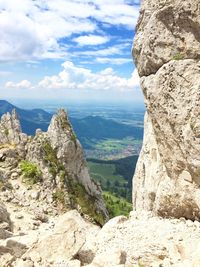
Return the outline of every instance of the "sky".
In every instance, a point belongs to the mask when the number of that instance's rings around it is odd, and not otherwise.
[[[131,51],[140,5],[140,0],[0,0],[0,99],[31,99],[36,101],[40,99],[60,101],[105,101],[124,102],[129,101],[142,102],[142,95],[139,88],[139,77],[131,56]]]

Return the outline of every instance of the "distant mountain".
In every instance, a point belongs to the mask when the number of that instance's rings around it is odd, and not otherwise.
[[[106,119],[99,116],[88,116],[84,118],[75,118],[71,117],[70,121],[77,136],[84,148],[88,149],[92,147],[91,143],[99,140],[108,139],[122,139],[128,136],[132,136],[136,139],[143,139],[143,129],[140,127],[136,127],[129,125],[123,124],[110,119]],[[0,100],[0,116],[7,112],[11,112],[15,108],[21,122],[23,132],[27,133],[29,135],[34,135],[36,129],[40,128],[44,131],[46,131],[52,116],[53,115],[41,109],[25,110],[19,108],[4,100]]]
[[[74,129],[74,130],[81,142],[85,148],[90,148],[90,146],[91,140],[114,139],[122,139],[128,136],[132,136],[136,139],[138,139],[142,140],[143,136],[143,128],[139,127],[135,127],[130,125],[123,124],[110,119],[106,119],[99,116],[90,116],[80,119],[74,118],[70,118],[70,120]]]
[[[48,130],[47,129],[52,116],[53,115],[41,109],[26,110],[18,108],[7,101],[3,100],[0,100],[0,116],[7,112],[11,112],[14,109],[16,109],[16,111],[19,117],[21,123],[22,129],[22,131],[28,134],[28,135],[32,135],[36,132],[34,131],[39,128],[43,130],[44,131]]]

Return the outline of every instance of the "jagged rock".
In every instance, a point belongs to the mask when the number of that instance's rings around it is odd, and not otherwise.
[[[45,133],[40,130],[36,131],[35,137],[29,138],[21,132],[21,127],[15,111],[3,115],[0,124],[0,190],[5,191],[0,197],[5,202],[11,202],[23,207],[29,207],[29,211],[33,213],[36,209],[47,215],[60,213],[75,208],[101,225],[108,219],[108,215],[101,193],[101,188],[94,182],[90,178],[81,145],[77,139],[70,124],[65,110],[60,110],[57,115],[53,116],[47,132]],[[26,172],[31,170],[31,174]]]
[[[47,267],[53,267],[59,265],[63,265],[75,267],[85,266],[92,267],[118,267],[158,266],[171,267],[199,267],[200,260],[199,255],[200,226],[198,222],[184,219],[165,219],[157,217],[153,217],[152,213],[143,211],[143,213],[132,211],[129,219],[123,216],[114,218],[104,225],[102,229],[98,226],[94,225],[82,218],[78,212],[74,210],[50,219],[49,223],[42,223],[37,230],[29,230],[26,234],[19,236],[14,236],[5,241],[2,247],[0,243],[0,261],[2,256],[8,258],[10,263],[2,266],[23,267],[30,267],[34,266]],[[54,227],[51,228],[52,222]]]
[[[12,263],[12,267],[34,267],[34,263],[30,260],[27,260],[25,261],[21,259],[18,259],[13,265]]]
[[[48,222],[48,216],[44,214],[45,213],[39,210],[37,210],[36,212],[35,210],[34,219],[35,220],[37,220],[43,222]]]
[[[8,239],[7,244],[6,242],[6,247],[10,249],[12,251],[11,254],[18,258],[22,256],[26,251],[27,249],[26,245],[23,244],[16,241],[12,239]]]
[[[21,128],[15,109],[12,113],[13,114],[8,113],[3,115],[0,122],[0,144],[11,144],[9,145],[19,144],[21,141]]]
[[[107,220],[108,216],[102,196],[100,187],[90,179],[83,153],[82,148],[79,142],[76,138],[64,110],[60,110],[52,119],[51,123],[47,132],[37,131],[35,137],[28,137],[22,133],[19,121],[15,112],[3,116],[0,122],[0,200],[6,204],[6,209],[3,204],[0,204],[0,263],[1,267],[10,266],[14,267],[51,266],[64,263],[68,266],[81,266],[84,261],[87,253],[87,262],[89,263],[93,260],[94,254],[89,255],[87,250],[86,239],[91,241],[100,228],[84,220],[78,212],[91,221],[102,224]],[[75,208],[78,210],[62,215],[65,212]]]
[[[54,205],[56,200],[58,206],[67,210],[74,208],[80,209],[81,212],[87,214],[96,221],[101,224],[108,218],[107,212],[101,195],[101,190],[98,185],[91,180],[84,157],[82,148],[73,131],[70,124],[66,113],[64,110],[60,110],[57,115],[54,115],[49,126],[48,131],[44,133],[40,131],[35,136],[32,141],[28,143],[27,148],[26,160],[37,164],[42,174],[42,182],[44,190],[37,199],[45,199],[49,206]]]
[[[0,239],[6,239],[12,236],[12,233],[4,229],[0,229]]]
[[[109,254],[107,252],[97,255],[92,262],[88,267],[105,267],[103,266],[115,267],[119,266],[120,267],[125,266],[126,258],[126,252],[118,250],[111,250],[110,249]]]
[[[147,113],[145,121],[145,130],[143,146],[137,166],[136,173],[133,180],[133,205],[136,210],[147,210],[152,211],[156,214],[163,216],[180,218],[183,217],[194,220],[200,220],[200,153],[200,121],[199,116],[200,96],[199,92],[200,82],[200,65],[198,61],[200,44],[199,31],[199,25],[200,21],[198,1],[170,1],[156,1],[152,2],[147,0],[143,3],[137,30],[138,31],[133,50],[141,78],[141,85],[144,95],[147,108]]]

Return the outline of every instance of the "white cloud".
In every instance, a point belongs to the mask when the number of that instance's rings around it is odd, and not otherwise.
[[[121,76],[111,68],[106,68],[100,71],[95,72],[87,68],[74,65],[72,62],[66,61],[62,66],[62,70],[54,75],[44,77],[38,84],[32,84],[26,80],[19,82],[7,82],[0,93],[2,98],[20,98],[29,99],[31,94],[31,99],[40,99],[61,101],[62,103],[71,101],[76,103],[80,101],[81,102],[91,103],[96,102],[110,103],[117,102],[115,103],[129,102],[133,103],[135,102],[139,103],[143,101],[143,96],[139,87],[139,77],[136,69],[133,71],[132,75],[126,78]]]
[[[8,88],[18,88],[27,89],[31,88],[31,83],[27,80],[23,80],[18,83],[15,83],[10,81],[5,84],[5,87]]]
[[[137,69],[135,68],[130,79],[130,82],[133,87],[140,87],[140,79]]]
[[[11,82],[7,82],[5,86],[7,88],[31,88],[35,89],[39,88],[44,89],[51,89],[80,90],[103,91],[108,90],[113,91],[125,91],[132,90],[137,87],[139,87],[139,78],[136,68],[130,78],[123,78],[116,74],[112,68],[107,68],[101,71],[95,73],[89,69],[75,66],[72,62],[67,61],[62,64],[63,70],[56,75],[44,77],[37,85],[33,86],[32,87],[30,81],[24,80],[18,83]]]
[[[109,38],[106,36],[90,35],[86,35],[84,36],[80,36],[76,38],[75,38],[72,40],[76,42],[80,45],[98,45],[103,44],[109,41]]]
[[[92,70],[76,66],[71,62],[68,61],[62,64],[63,70],[57,75],[51,76],[47,76],[39,82],[38,87],[42,88],[63,89],[71,89],[75,90],[79,89],[84,90],[101,90],[99,91],[109,90],[120,91],[133,90],[134,88],[139,86],[139,77],[137,71],[135,70],[132,75],[129,79],[123,78],[117,75],[112,68],[108,68],[96,73],[91,71]]]
[[[81,35],[76,38],[79,44],[102,44],[106,42],[106,37],[97,37],[96,32],[102,32],[101,23],[105,23],[118,26],[120,25],[126,28],[133,29],[135,25],[138,14],[138,6],[131,6],[124,0],[112,0],[108,1],[100,0],[34,0],[21,0],[18,5],[15,0],[0,0],[0,60],[22,60],[48,58],[61,58],[69,56],[69,52],[66,46],[63,46],[62,40],[68,38],[73,34]]]
[[[100,6],[100,11],[99,9],[96,13],[96,16],[100,21],[108,23],[112,25],[121,25],[129,29],[133,29],[137,21],[138,13],[138,8],[137,8],[134,6],[127,5],[122,1],[118,1],[122,3],[104,3],[101,5]]]

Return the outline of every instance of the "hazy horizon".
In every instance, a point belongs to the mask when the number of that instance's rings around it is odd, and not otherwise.
[[[31,109],[40,108],[46,110],[56,110],[60,108],[64,108],[66,109],[71,108],[76,109],[88,109],[109,108],[121,109],[130,110],[138,110],[145,111],[145,106],[143,102],[137,102],[133,103],[132,101],[121,101],[123,102],[115,101],[117,102],[110,101],[104,102],[106,101],[69,101],[63,100],[65,101],[57,100],[59,101],[51,100],[36,100],[38,101],[31,99],[0,99],[6,101],[19,108],[24,109],[30,110]]]

